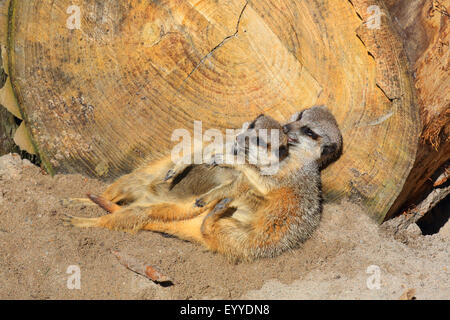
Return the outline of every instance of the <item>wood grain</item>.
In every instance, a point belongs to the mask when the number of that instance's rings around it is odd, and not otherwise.
[[[417,93],[418,103],[422,117],[421,139],[418,143],[418,150],[414,165],[406,181],[403,189],[387,214],[386,218],[390,218],[399,212],[406,210],[424,200],[434,188],[433,181],[446,170],[450,168],[450,39],[450,16],[448,12],[450,8],[450,0],[414,0],[409,3],[395,2],[390,3],[390,10],[395,17],[399,28],[406,45],[406,52],[409,58],[414,77],[414,83]]]
[[[414,161],[420,123],[402,45],[392,28],[390,18],[381,1],[355,0],[349,1],[331,0],[297,1],[192,0],[124,1],[12,0],[9,34],[10,71],[17,99],[43,159],[55,172],[81,172],[88,175],[111,179],[128,172],[142,163],[168,153],[177,142],[170,141],[173,130],[179,128],[193,129],[193,120],[202,120],[204,128],[236,128],[260,113],[266,113],[280,120],[286,120],[293,113],[319,103],[327,104],[336,116],[344,137],[344,152],[341,159],[323,171],[324,192],[328,200],[337,200],[345,196],[364,205],[375,220],[381,221],[400,191]],[[377,4],[384,13],[380,29],[369,30],[364,23],[370,18],[366,8]],[[68,7],[74,3],[81,9],[81,30],[69,30],[66,25]]]

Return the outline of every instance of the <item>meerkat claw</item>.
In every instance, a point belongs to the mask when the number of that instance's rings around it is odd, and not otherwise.
[[[167,181],[174,177],[175,173],[175,170],[172,169],[168,170],[168,171],[164,179],[164,181]]]
[[[201,199],[196,199],[194,206],[195,207],[200,207],[200,208],[205,206],[206,204],[204,200],[200,198]]]
[[[71,222],[74,217],[67,214],[64,214],[63,218],[62,219],[63,224],[66,226],[72,226],[72,223]]]
[[[65,214],[63,218],[62,217],[63,223],[63,224],[67,226],[78,227],[82,228],[95,227],[97,224],[98,218],[91,218],[77,217],[66,214]]]

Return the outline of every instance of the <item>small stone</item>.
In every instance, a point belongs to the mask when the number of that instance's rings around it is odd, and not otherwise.
[[[415,223],[411,223],[406,230],[409,235],[418,236],[422,235],[422,232],[418,225]]]

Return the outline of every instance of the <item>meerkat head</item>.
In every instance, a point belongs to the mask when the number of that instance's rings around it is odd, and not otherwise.
[[[234,156],[241,154],[245,156],[246,162],[253,164],[259,167],[266,166],[273,163],[283,161],[288,155],[288,136],[283,131],[282,125],[274,119],[268,116],[261,114],[248,125],[237,137],[233,149]]]
[[[342,136],[335,118],[326,106],[314,106],[310,108],[294,114],[291,118],[289,123],[283,126],[283,130],[288,136],[289,145],[291,148],[291,152],[295,150],[302,152],[302,155],[310,157],[318,161],[319,167],[323,168],[338,158],[342,150]]]

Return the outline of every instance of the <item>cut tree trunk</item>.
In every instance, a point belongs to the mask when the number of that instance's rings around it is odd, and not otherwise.
[[[7,32],[1,32],[0,37],[0,156],[17,150],[17,147],[13,140],[17,125],[15,122],[14,115],[8,111],[3,104],[5,102],[3,97],[4,93],[7,89],[9,82],[7,70],[7,59],[2,59],[7,56],[6,43]],[[7,25],[7,4],[3,4],[0,7],[0,25],[6,27]]]
[[[13,87],[23,115],[42,160],[51,172],[79,172],[92,176],[111,179],[130,171],[146,161],[168,154],[178,141],[170,141],[174,129],[185,128],[192,132],[195,120],[201,120],[203,131],[212,128],[237,128],[260,113],[265,113],[284,121],[293,113],[317,104],[326,104],[336,116],[344,137],[344,151],[342,157],[323,172],[323,186],[326,198],[333,201],[347,196],[366,207],[371,217],[381,222],[401,190],[414,162],[421,127],[407,61],[402,43],[394,29],[390,16],[381,0],[318,0],[314,1],[292,0],[234,0],[214,1],[163,0],[159,1],[11,0],[9,23],[9,66]],[[77,29],[77,12],[82,17]]]
[[[422,0],[400,1],[387,0],[387,4],[405,44],[406,51],[414,74],[414,82],[417,90],[418,102],[422,116],[423,126],[415,163],[402,191],[385,218],[389,218],[400,212],[418,204],[423,200],[437,187],[434,183],[437,177],[450,170],[450,46],[450,17],[448,11],[450,7],[450,0]]]
[[[17,147],[13,140],[14,134],[17,128],[17,126],[14,120],[14,116],[8,112],[5,108],[0,105],[0,156],[16,151],[17,151]]]
[[[25,154],[22,150],[28,153],[27,158],[31,158],[35,154],[35,150],[30,138],[30,134],[28,128],[23,122],[18,125],[15,120],[21,120],[22,116],[15,96],[12,87],[9,75],[8,56],[8,42],[9,8],[10,0],[0,1],[0,26],[2,26],[0,34],[0,155],[12,152],[19,152]]]

